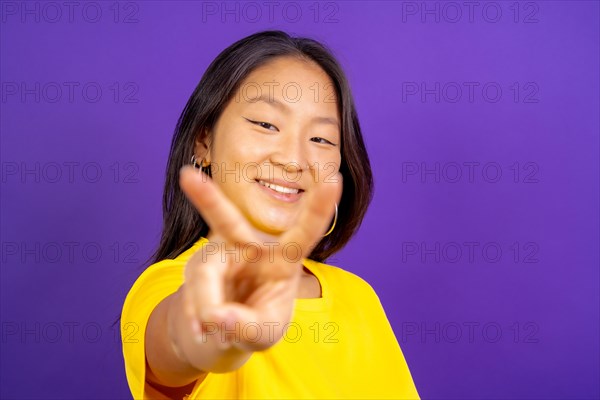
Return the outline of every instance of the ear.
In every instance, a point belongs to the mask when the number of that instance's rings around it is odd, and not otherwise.
[[[194,153],[199,163],[204,160],[207,165],[211,162],[210,147],[210,142],[208,132],[207,130],[202,130],[204,131],[199,132],[195,139],[194,146]]]

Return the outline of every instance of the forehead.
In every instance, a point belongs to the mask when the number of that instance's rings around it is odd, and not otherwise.
[[[292,81],[316,80],[331,83],[331,79],[319,65],[312,61],[295,57],[286,56],[275,58],[251,72],[245,81],[259,80],[266,81],[272,80],[281,82]]]
[[[321,109],[337,110],[337,98],[334,85],[331,79],[319,65],[312,61],[287,56],[285,57],[278,57],[252,71],[242,82],[235,97],[250,103],[260,97],[272,99],[291,105],[316,106]]]

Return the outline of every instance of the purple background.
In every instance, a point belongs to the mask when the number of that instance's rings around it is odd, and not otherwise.
[[[600,397],[599,378],[599,3],[595,1],[479,2],[471,14],[463,2],[280,2],[271,16],[263,3],[226,3],[232,13],[222,15],[222,2],[79,2],[72,11],[61,2],[3,2],[1,6],[1,153],[2,159],[1,398],[129,398],[118,337],[111,324],[120,313],[124,297],[156,245],[161,227],[160,204],[164,170],[173,128],[184,105],[211,60],[230,43],[256,31],[272,27],[322,40],[335,51],[350,78],[376,180],[376,195],[358,236],[329,261],[365,278],[378,291],[423,399],[482,398],[590,399]]]

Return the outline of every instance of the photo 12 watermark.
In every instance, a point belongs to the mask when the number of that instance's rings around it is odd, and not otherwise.
[[[535,241],[515,241],[511,242],[489,241],[419,241],[401,241],[401,263],[406,264],[458,264],[497,264],[503,261],[511,261],[515,264],[538,264],[540,260],[540,245]]]
[[[418,343],[422,344],[437,343],[466,343],[470,344],[479,343],[487,343],[491,344],[500,343],[529,344],[536,344],[540,342],[539,335],[540,328],[538,323],[532,321],[501,323],[497,321],[487,321],[483,322],[475,321],[406,321],[401,323],[400,339],[401,343]]]
[[[515,81],[508,83],[504,83],[492,81],[450,81],[446,82],[436,81],[403,81],[401,85],[401,103],[488,103],[492,104],[504,102],[509,102],[523,104],[535,104],[540,103],[540,88],[537,82],[529,81],[523,82]]]
[[[262,23],[280,23],[295,24],[301,22],[311,22],[317,24],[336,24],[340,22],[340,13],[341,2],[329,1],[201,1],[201,23],[215,23],[232,24],[247,23],[251,24]]]
[[[541,180],[539,163],[532,161],[514,161],[509,164],[496,161],[448,161],[444,162],[434,161],[402,161],[401,166],[401,182],[405,184],[410,183],[433,184],[445,183],[453,184],[464,183],[473,184],[480,183],[495,184],[501,182],[505,182],[517,184],[538,184]]]
[[[318,82],[314,82],[303,90],[302,85],[293,81],[284,83],[276,81],[260,82],[244,82],[237,91],[233,99],[237,103],[244,101],[248,103],[255,103],[261,101],[278,105],[282,103],[277,99],[281,99],[285,103],[293,104],[298,102],[303,99],[307,99],[315,103],[336,103],[336,93],[333,84],[329,83],[322,84]]]
[[[321,163],[317,162],[308,163],[304,166],[296,162],[288,162],[279,167],[277,167],[271,163],[260,163],[255,162],[241,163],[211,162],[209,167],[213,180],[218,174],[220,182],[233,182],[238,183],[242,182],[252,183],[259,182],[263,180],[275,184],[272,179],[283,180],[283,183],[297,183],[311,181],[309,182],[338,183],[337,173],[339,172],[339,164],[332,162]],[[206,174],[202,175],[203,181],[210,179]],[[306,174],[310,175],[308,179],[301,178]]]
[[[4,184],[8,183],[17,184],[91,184],[102,183],[125,184],[136,184],[140,182],[139,172],[140,168],[138,162],[128,161],[113,161],[108,162],[61,160],[59,161],[36,162],[14,161],[3,161],[0,165],[0,181]]]
[[[401,15],[399,19],[402,23],[439,24],[443,23],[452,24],[466,23],[471,24],[483,23],[488,24],[497,24],[503,22],[509,22],[513,24],[536,24],[540,22],[540,6],[539,2],[524,1],[410,1],[400,1]]]
[[[72,104],[79,103],[94,104],[98,103],[135,104],[140,103],[138,83],[131,81],[120,82],[74,81],[2,81],[0,87],[0,100],[2,104],[14,103],[29,104]]]
[[[225,323],[201,322],[202,327],[201,332],[197,340],[202,343],[206,343],[210,340],[215,340],[220,343],[238,343],[242,342],[257,343],[261,341],[274,342],[277,331],[283,331],[282,340],[288,343],[298,343],[303,337],[316,343],[338,343],[339,339],[337,335],[339,331],[339,325],[334,322],[315,322],[308,326],[304,326],[296,322],[292,321],[284,324],[277,322],[264,322],[262,323],[252,322],[240,324],[239,322],[234,323],[232,327],[227,327]]]
[[[136,24],[140,22],[140,8],[138,2],[124,1],[1,1],[0,6],[0,19],[3,24],[11,23],[28,24],[76,24],[80,23],[91,24],[97,24],[103,22],[108,22],[116,24]]]
[[[6,268],[12,265],[50,264],[65,265],[96,264],[105,265],[109,263],[114,264],[138,264],[141,260],[137,258],[141,247],[137,242],[131,241],[104,243],[96,241],[1,241],[1,260]]]

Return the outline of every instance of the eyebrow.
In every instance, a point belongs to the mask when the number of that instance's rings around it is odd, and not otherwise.
[[[290,110],[289,106],[282,102],[274,98],[270,98],[266,94],[261,94],[260,96],[247,100],[248,103],[253,104],[260,101],[279,109],[285,112],[289,112]],[[337,119],[329,117],[318,116],[312,118],[310,122],[314,122],[324,124],[330,124],[335,126],[339,128],[339,123]]]

